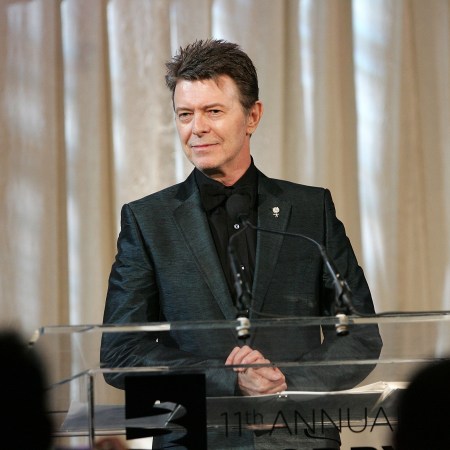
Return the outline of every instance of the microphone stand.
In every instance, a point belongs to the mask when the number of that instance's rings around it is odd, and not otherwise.
[[[318,247],[323,260],[328,272],[331,275],[335,292],[335,315],[339,322],[335,325],[337,336],[344,336],[349,334],[349,322],[348,315],[349,315],[355,312],[352,301],[352,292],[346,281],[340,274],[330,258],[324,246],[308,236],[296,233],[283,232],[261,228],[254,225],[247,219],[245,215],[241,215],[239,218],[245,227],[248,226],[258,231],[294,237],[299,237],[308,241],[314,244]]]
[[[228,244],[228,251],[232,272],[234,276],[234,284],[236,296],[236,304],[238,311],[236,317],[238,324],[236,327],[237,338],[244,341],[250,337],[250,331],[251,325],[249,317],[249,305],[251,304],[252,298],[251,292],[249,286],[244,280],[241,267],[233,246],[233,237],[245,230],[248,225],[243,225],[245,226],[231,237]]]

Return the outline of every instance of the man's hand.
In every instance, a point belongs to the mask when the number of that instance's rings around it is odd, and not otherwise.
[[[237,368],[233,369],[238,373],[238,384],[242,393],[249,396],[253,395],[272,394],[286,390],[287,386],[284,375],[277,367],[260,367],[258,368]],[[242,347],[235,347],[228,357],[225,363],[227,365],[254,364],[270,364],[270,361],[266,359],[260,352],[245,345]]]

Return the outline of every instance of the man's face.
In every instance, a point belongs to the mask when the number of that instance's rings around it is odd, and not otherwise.
[[[227,184],[234,183],[250,165],[250,135],[256,128],[262,113],[262,106],[260,102],[256,102],[249,114],[244,110],[240,102],[238,89],[234,81],[229,77],[224,75],[215,80],[211,79],[195,81],[180,80],[177,84],[174,95],[174,106],[178,133],[186,156],[197,168],[209,176]]]

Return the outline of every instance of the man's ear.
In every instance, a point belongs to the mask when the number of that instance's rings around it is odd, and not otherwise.
[[[256,129],[259,123],[263,113],[263,106],[262,102],[258,100],[252,106],[248,115],[247,132],[247,134],[251,135]]]

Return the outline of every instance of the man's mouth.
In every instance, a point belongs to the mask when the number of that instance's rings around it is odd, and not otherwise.
[[[195,149],[196,150],[205,150],[210,148],[217,144],[215,143],[192,143],[194,144],[189,144],[191,148]]]

